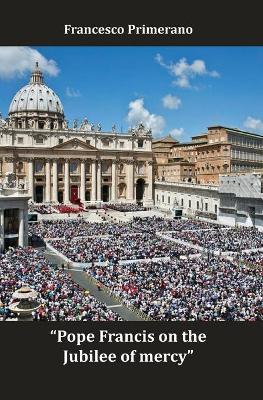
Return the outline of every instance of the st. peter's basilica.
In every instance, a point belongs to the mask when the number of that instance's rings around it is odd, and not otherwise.
[[[13,174],[18,182],[28,187],[28,194],[35,203],[52,202],[56,203],[95,202],[133,202],[137,201],[142,202],[147,206],[152,205],[153,195],[152,191],[153,171],[152,133],[141,124],[125,133],[118,133],[114,125],[110,132],[104,132],[100,124],[96,125],[90,123],[85,117],[78,127],[77,121],[73,121],[73,126],[69,127],[64,113],[63,106],[58,96],[52,89],[45,85],[43,75],[37,62],[29,83],[21,88],[15,95],[10,104],[8,117],[4,119],[0,114],[0,180],[4,181],[6,174]]]

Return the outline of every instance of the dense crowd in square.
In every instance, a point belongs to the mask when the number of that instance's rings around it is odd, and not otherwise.
[[[105,206],[106,210],[108,208],[116,211],[123,212],[130,212],[141,211],[145,211],[148,209],[142,205],[134,203],[112,203],[114,204],[109,203]]]
[[[109,264],[105,267],[92,265],[90,272],[94,277],[109,288],[112,294],[120,296],[125,304],[134,306],[155,320],[176,321],[198,320],[207,321],[255,321],[263,318],[263,275],[262,270],[251,269],[244,267],[240,268],[228,261],[217,258],[209,259],[199,258],[197,259],[175,259],[171,261],[161,261],[137,263],[131,263],[123,265]]]
[[[171,233],[171,236],[191,243],[205,248],[211,251],[234,252],[238,252],[242,250],[251,249],[255,249],[263,247],[263,233],[253,228],[237,228],[235,229],[229,229],[207,230],[184,231]]]
[[[122,302],[128,306],[134,306],[154,320],[175,321],[179,320],[226,321],[254,321],[262,319],[263,303],[263,253],[257,250],[263,246],[263,233],[251,228],[231,228],[205,221],[185,219],[178,220],[155,216],[151,217],[134,217],[128,222],[90,222],[82,217],[63,220],[45,220],[30,225],[29,233],[51,241],[47,242],[73,263],[87,264],[87,272],[109,289],[110,293],[121,298]],[[41,306],[34,316],[34,320],[117,320],[118,316],[80,288],[67,273],[61,270],[52,269],[42,254],[31,248],[8,251],[0,260],[1,316],[6,318],[12,293],[24,282],[40,293],[39,299]],[[195,244],[212,253],[219,249],[219,253],[227,251],[232,253],[233,261],[227,260],[214,254],[207,255],[202,251],[195,249]],[[246,249],[256,249],[253,253],[244,253]],[[172,240],[166,239],[169,235]]]
[[[77,219],[67,220],[44,220],[39,223],[34,223],[29,226],[29,234],[32,235],[34,234],[43,238],[58,238],[82,236],[112,235],[115,235],[129,232],[129,224],[118,224],[113,222],[105,223],[89,222],[81,217]]]
[[[246,253],[248,252],[237,253],[234,258],[234,261],[238,263],[245,264],[252,267],[263,267],[263,251],[253,251],[253,252]]]
[[[50,243],[54,248],[68,258],[70,261],[79,263],[102,262],[111,261],[115,263],[121,260],[133,260],[166,257],[178,257],[184,255],[196,254],[198,251],[190,247],[183,246],[173,242],[170,242],[165,239],[146,233],[140,233],[138,234],[128,234],[115,236],[82,238],[81,239],[69,237],[61,240],[54,240]]]
[[[14,250],[10,250],[4,254],[0,255],[0,320],[15,317],[11,312],[9,307],[12,302],[12,294],[24,284],[28,285],[39,293],[38,301],[41,307],[33,314],[33,321],[113,321],[120,320],[119,316],[84,290],[76,283],[72,279],[68,273],[60,269],[53,269],[41,252],[29,247],[24,249],[18,248]]]
[[[141,227],[144,231],[153,233],[158,232],[172,231],[197,230],[217,230],[222,228],[223,226],[217,225],[219,224],[204,221],[191,219],[181,219],[165,218],[157,216],[152,217],[134,217],[132,222],[137,223],[137,228]]]
[[[37,235],[43,238],[63,238],[69,236],[87,236],[110,235],[118,235],[132,233],[145,232],[155,234],[156,232],[169,231],[194,230],[203,229],[220,229],[219,225],[207,222],[192,220],[176,220],[169,218],[155,217],[135,217],[129,222],[123,222],[119,223],[115,222],[100,223],[90,222],[83,218],[59,220],[44,220],[38,223],[31,224],[29,227],[29,234]]]

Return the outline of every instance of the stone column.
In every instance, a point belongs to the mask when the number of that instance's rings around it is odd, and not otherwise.
[[[23,209],[19,209],[19,230],[18,245],[22,247],[24,247],[24,211]]]
[[[85,200],[85,184],[86,180],[85,171],[85,160],[81,160],[80,170],[81,174],[81,178],[80,195],[80,199],[83,203]]]
[[[15,173],[15,162],[14,158],[9,158],[8,161],[8,172],[11,173]]]
[[[116,200],[116,160],[112,160],[112,179],[111,196],[111,200],[114,201]]]
[[[53,163],[53,193],[52,197],[54,202],[57,202],[58,200],[58,169],[57,160],[54,160]]]
[[[132,160],[131,159],[127,166],[126,182],[127,184],[127,200],[132,201],[134,200],[134,165]]]
[[[28,246],[28,209],[24,209],[26,210],[23,210],[24,214],[24,246]]]
[[[28,162],[28,185],[29,191],[28,189],[29,195],[30,196],[31,196],[33,202],[34,200],[34,160],[32,159],[31,158]]]
[[[101,160],[98,160],[97,163],[97,201],[101,201]]]
[[[45,200],[46,202],[50,202],[51,200],[51,181],[50,160],[46,160],[45,168],[46,176],[46,183]]]
[[[70,182],[69,165],[69,161],[70,160],[66,159],[64,165],[64,203],[69,203],[69,196]]]
[[[148,201],[151,202],[153,201],[153,176],[152,165],[152,161],[149,161],[148,164],[147,178],[148,180]]]
[[[92,180],[91,197],[91,201],[96,201],[96,160],[92,160],[92,167],[91,165],[92,172],[91,170],[92,174]]]
[[[4,249],[4,209],[0,209],[0,251],[1,253]]]

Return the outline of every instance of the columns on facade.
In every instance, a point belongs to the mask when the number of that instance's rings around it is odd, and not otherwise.
[[[97,201],[101,201],[101,160],[97,160]]]
[[[32,159],[31,158],[28,162],[28,191],[29,195],[32,199],[33,202],[34,200],[34,160]]]
[[[91,168],[92,178],[91,197],[91,201],[96,201],[96,160],[92,160]]]
[[[47,158],[45,166],[46,180],[46,184],[45,189],[46,187],[45,194],[45,200],[46,202],[50,202],[51,200],[51,171],[50,160],[48,159]]]
[[[127,166],[127,187],[127,200],[133,201],[134,199],[134,164],[133,160],[129,160],[129,162]]]
[[[117,190],[116,185],[116,160],[112,160],[112,179],[111,196],[111,200],[114,201],[116,200],[116,188]]]
[[[4,209],[0,209],[0,251],[1,253],[4,249]]]
[[[64,163],[64,203],[69,203],[69,196],[70,182],[69,165],[69,161],[67,158]]]
[[[80,199],[83,203],[85,200],[85,187],[86,179],[85,160],[81,160],[80,167],[81,180],[80,191]]]
[[[58,202],[58,169],[57,160],[53,160],[53,193],[52,197],[54,202]]]

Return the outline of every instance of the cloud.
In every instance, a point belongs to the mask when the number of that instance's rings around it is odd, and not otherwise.
[[[80,97],[81,95],[80,91],[69,87],[67,87],[66,90],[66,96],[71,97]]]
[[[169,64],[165,63],[163,57],[158,53],[155,57],[155,59],[160,65],[168,70],[172,76],[176,78],[172,83],[176,86],[183,88],[193,88],[191,81],[197,77],[204,76],[209,76],[214,78],[218,78],[220,76],[218,72],[214,70],[213,71],[209,71],[206,66],[205,62],[202,60],[194,60],[191,65],[188,63],[186,58],[182,58],[176,62],[172,62]]]
[[[50,76],[57,76],[60,71],[55,60],[49,59],[49,60],[45,57],[37,50],[30,47],[24,46],[0,46],[0,78],[5,79],[9,79],[19,77],[23,77],[26,73],[31,72],[34,68],[36,60],[38,61],[41,71]]]
[[[144,100],[143,98],[139,98],[129,103],[129,110],[127,116],[127,121],[133,126],[142,123],[149,129],[151,129],[153,134],[158,134],[162,133],[163,130],[165,125],[165,120],[162,116],[154,114],[151,114],[144,106]]]
[[[176,96],[170,95],[172,94],[168,94],[162,98],[163,107],[169,109],[178,109],[182,103],[181,99]]]
[[[254,118],[249,116],[244,123],[245,128],[249,129],[253,131],[259,132],[263,132],[263,121],[259,119]]]
[[[175,128],[173,129],[168,133],[172,136],[179,137],[181,137],[184,133],[184,128]]]

